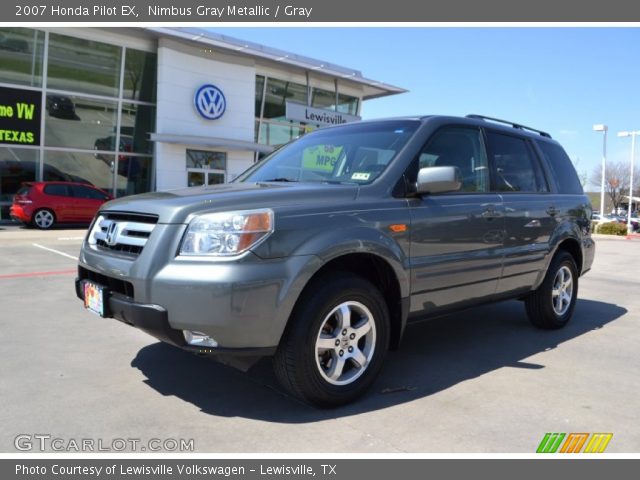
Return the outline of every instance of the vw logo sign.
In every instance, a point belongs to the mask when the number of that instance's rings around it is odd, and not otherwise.
[[[203,118],[210,120],[214,120],[220,118],[225,113],[226,107],[226,100],[224,95],[219,88],[211,84],[207,84],[200,87],[195,94],[194,101],[196,109]]]

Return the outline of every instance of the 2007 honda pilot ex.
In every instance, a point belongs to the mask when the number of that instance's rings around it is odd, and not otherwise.
[[[88,309],[139,328],[164,341],[200,354],[273,355],[278,378],[287,390],[304,401],[323,407],[345,404],[364,393],[380,371],[387,349],[398,346],[407,322],[488,302],[514,298],[523,299],[529,319],[537,328],[562,328],[571,318],[577,298],[579,277],[591,268],[595,249],[590,233],[591,207],[567,154],[547,133],[505,121],[472,115],[464,118],[437,116],[368,121],[317,130],[276,151],[229,184],[144,194],[111,201],[98,213],[81,248],[76,291]]]

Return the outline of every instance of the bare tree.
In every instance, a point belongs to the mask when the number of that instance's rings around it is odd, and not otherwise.
[[[137,99],[136,95],[137,95],[138,86],[142,76],[142,69],[143,59],[142,55],[130,54],[127,59],[127,68],[126,72],[129,85],[132,91],[131,96],[132,99]]]
[[[619,208],[624,201],[625,204],[629,193],[630,179],[630,166],[629,162],[607,162],[605,173],[605,193],[609,198],[615,210]],[[602,175],[601,170],[601,165],[594,168],[590,177],[590,183],[600,188]],[[640,169],[634,165],[634,197],[640,188]]]

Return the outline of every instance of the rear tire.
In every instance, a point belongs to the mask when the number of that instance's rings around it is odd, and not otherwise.
[[[553,258],[544,280],[537,290],[525,299],[525,306],[529,320],[535,326],[542,329],[558,329],[564,327],[569,321],[574,310],[578,291],[578,273],[576,264],[572,255],[565,251],[559,251]]]
[[[56,219],[55,215],[53,211],[49,209],[44,208],[38,210],[33,214],[32,221],[32,225],[37,228],[43,230],[50,229],[55,223]]]
[[[336,273],[318,278],[309,285],[294,310],[274,358],[275,372],[280,382],[291,394],[308,403],[320,407],[336,407],[350,402],[363,395],[373,382],[381,369],[388,348],[390,325],[388,308],[384,299],[376,287],[361,277],[348,273]]]

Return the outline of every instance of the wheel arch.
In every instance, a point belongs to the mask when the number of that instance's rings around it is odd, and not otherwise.
[[[398,347],[405,327],[408,314],[408,279],[397,274],[398,265],[394,266],[385,258],[372,252],[351,252],[334,256],[326,261],[309,277],[295,303],[294,310],[317,281],[323,277],[343,273],[348,273],[357,275],[371,282],[381,293],[388,307],[391,325],[390,348],[394,349]],[[406,285],[402,285],[404,278]]]
[[[566,251],[572,256],[576,264],[578,276],[582,276],[584,265],[584,255],[579,234],[569,225],[563,225],[562,228],[558,228],[550,240],[550,249],[545,264],[544,269],[540,271],[532,290],[538,288],[544,279],[553,259],[559,251]]]
[[[570,237],[561,241],[557,246],[554,253],[554,257],[559,251],[565,251],[570,254],[573,258],[576,264],[578,275],[582,274],[583,264],[583,253],[580,244],[577,239]]]

